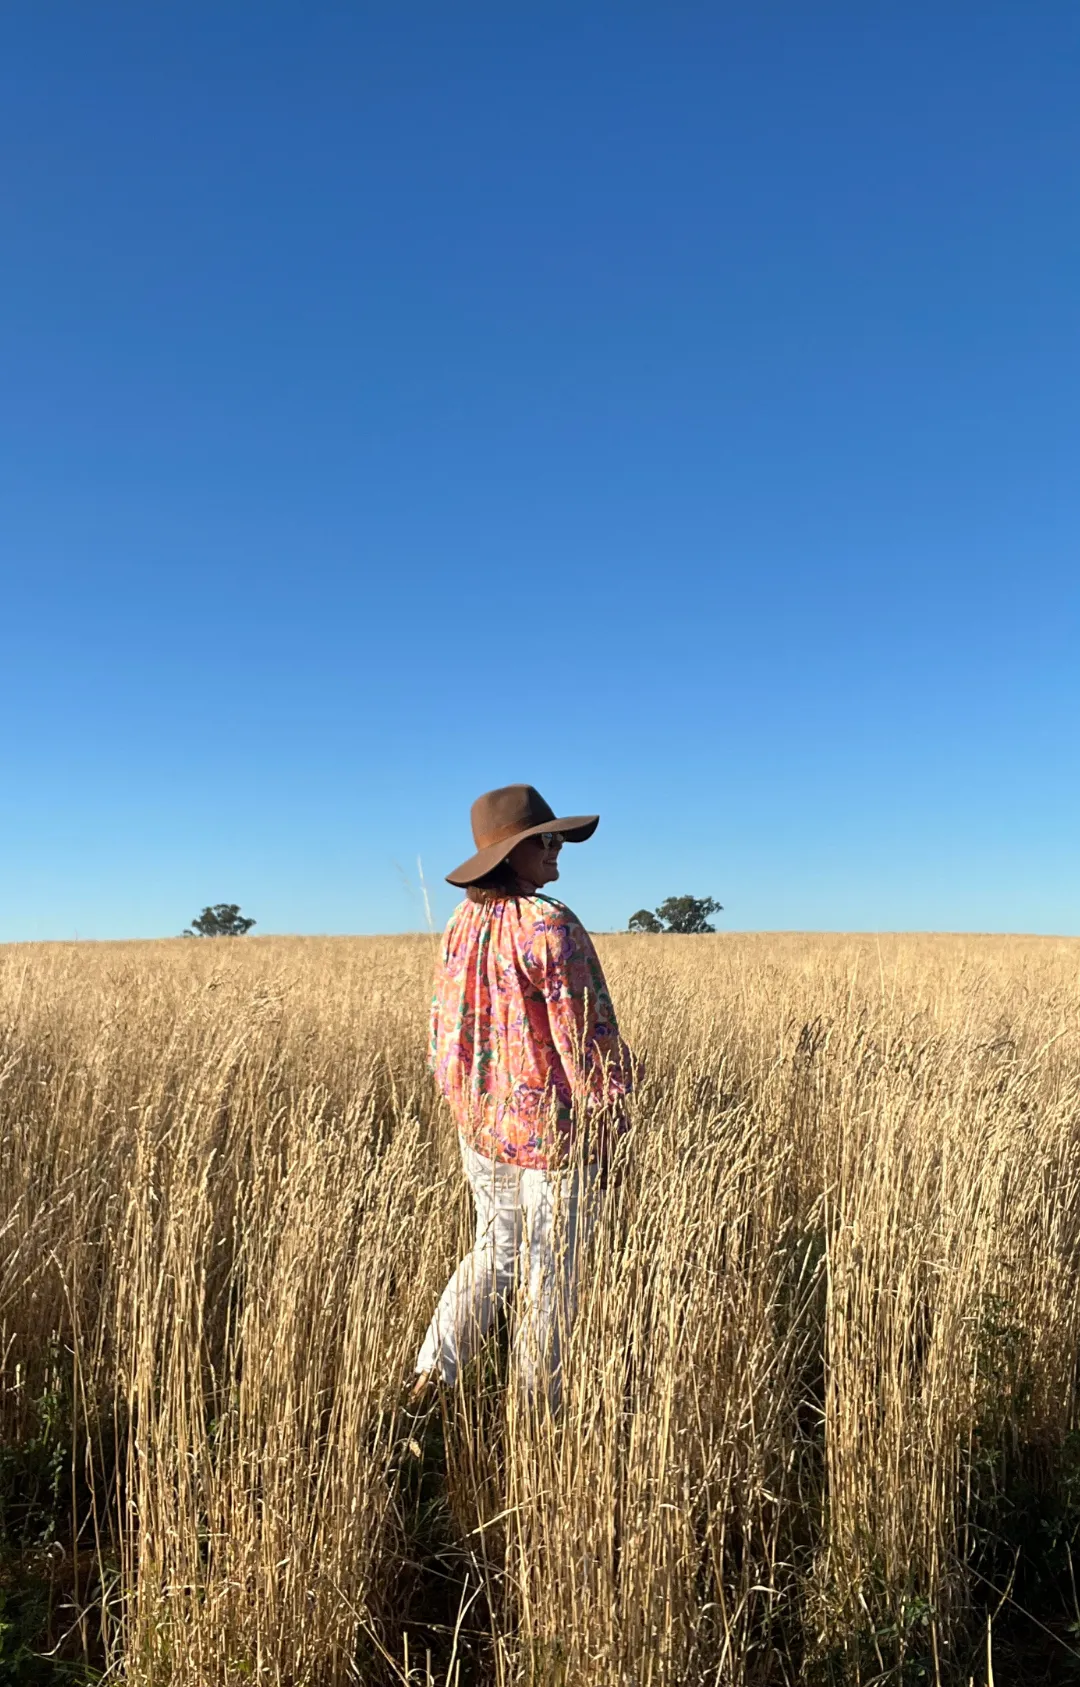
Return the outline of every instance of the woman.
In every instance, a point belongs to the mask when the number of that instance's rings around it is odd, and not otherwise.
[[[497,1307],[512,1290],[520,1255],[524,1294],[514,1341],[515,1366],[527,1394],[557,1404],[561,1389],[561,1346],[572,1312],[575,1257],[589,1222],[611,1137],[624,1123],[623,1100],[629,1088],[629,1065],[598,956],[589,936],[570,910],[540,889],[557,878],[560,847],[592,837],[598,815],[558,819],[533,786],[514,785],[484,794],[471,808],[476,853],[446,878],[468,892],[448,924],[436,973],[431,1042],[431,1066],[459,1127],[463,1164],[476,1201],[476,1241],[444,1290],[417,1360],[416,1402],[438,1381],[452,1385],[488,1331]]]

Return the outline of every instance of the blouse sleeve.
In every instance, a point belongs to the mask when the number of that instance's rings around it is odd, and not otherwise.
[[[583,1093],[591,1106],[612,1106],[629,1092],[631,1072],[630,1054],[621,1038],[611,997],[599,958],[589,934],[568,909],[549,905],[538,919],[525,953],[530,982],[544,994],[553,1042],[575,1092]]]

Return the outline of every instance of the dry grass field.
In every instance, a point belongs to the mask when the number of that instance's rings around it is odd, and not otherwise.
[[[410,1419],[401,1386],[468,1221],[452,1130],[424,1070],[432,944],[425,938],[23,946],[0,949],[0,1680],[82,1682],[99,1670],[139,1685],[526,1683],[533,1687],[1080,1680],[1078,1353],[1080,1317],[1080,941],[949,937],[864,938],[768,936],[599,940],[626,1035],[647,1066],[619,1167],[587,1259],[562,1416],[535,1421],[505,1386],[505,1340],[496,1340],[448,1405]]]

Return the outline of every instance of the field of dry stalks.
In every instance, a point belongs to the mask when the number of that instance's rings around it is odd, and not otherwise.
[[[23,946],[0,950],[0,1659],[11,1682],[92,1679],[94,1670],[155,1687],[444,1682],[548,1687],[1072,1680],[1080,1645],[1073,1559],[1080,1532],[1077,1352],[1080,1321],[1080,941],[948,937],[864,938],[769,936],[599,940],[626,1037],[646,1064],[630,1134],[587,1259],[561,1417],[532,1421],[505,1387],[505,1339],[496,1339],[450,1403],[409,1418],[401,1384],[468,1223],[454,1137],[424,1069],[432,944],[425,938]]]

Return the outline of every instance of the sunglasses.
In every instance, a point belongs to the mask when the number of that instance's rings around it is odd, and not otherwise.
[[[544,848],[561,847],[565,841],[563,833],[556,831],[544,831],[539,833],[533,834],[534,838],[541,842]]]

